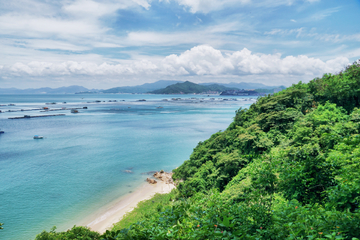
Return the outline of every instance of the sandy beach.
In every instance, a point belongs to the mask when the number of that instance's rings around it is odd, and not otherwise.
[[[163,181],[159,181],[155,184],[145,183],[138,188],[133,192],[126,195],[118,199],[107,206],[102,210],[90,216],[82,221],[79,225],[88,226],[91,230],[100,232],[101,233],[111,229],[114,223],[116,223],[122,218],[124,214],[134,209],[140,201],[151,198],[154,194],[159,193],[169,193],[175,186],[172,184],[167,184]]]

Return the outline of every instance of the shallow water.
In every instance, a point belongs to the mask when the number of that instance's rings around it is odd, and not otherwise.
[[[226,129],[239,107],[247,107],[252,103],[248,98],[238,97],[238,101],[225,101],[216,96],[214,101],[209,99],[214,96],[202,96],[184,95],[153,95],[121,94],[107,95],[103,94],[79,95],[0,95],[0,108],[0,127],[5,133],[0,135],[0,222],[4,223],[4,229],[0,231],[0,239],[32,239],[43,230],[48,230],[55,225],[61,230],[69,228],[91,212],[131,191],[143,183],[147,176],[141,173],[162,169],[169,171],[175,168],[188,158],[199,141],[204,141],[217,131]],[[89,109],[79,109],[79,113],[73,114],[68,110],[50,112],[30,111],[19,111],[44,107],[55,108],[72,108],[85,106]],[[33,116],[47,114],[67,114],[64,116],[23,119],[7,119],[11,117],[16,117],[26,115]],[[33,135],[42,135],[44,139],[33,139]],[[170,100],[181,96],[182,100]],[[137,99],[147,99],[141,103]],[[55,105],[45,105],[54,101]],[[16,106],[8,106],[11,102]],[[8,112],[9,109],[18,112]],[[162,101],[165,97],[169,101]],[[102,102],[95,103],[96,99]],[[110,103],[109,100],[118,100]]]

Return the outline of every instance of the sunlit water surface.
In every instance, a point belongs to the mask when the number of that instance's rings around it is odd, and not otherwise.
[[[248,108],[254,99],[236,97],[237,101],[219,99],[221,96],[177,95],[144,95],[122,94],[107,95],[103,94],[79,95],[0,95],[0,108],[0,127],[5,133],[0,135],[0,222],[4,223],[4,229],[0,231],[0,239],[34,239],[37,234],[56,225],[60,231],[71,227],[86,216],[108,203],[128,193],[143,183],[147,176],[141,173],[162,169],[170,171],[178,166],[189,157],[193,149],[199,141],[203,141],[219,130],[225,130],[235,115],[235,111],[241,107]],[[23,111],[28,109],[51,108],[81,108],[85,106],[89,109],[79,109],[79,113],[72,113],[68,110],[45,112],[39,110]],[[65,116],[46,117],[25,119],[7,119],[11,117],[43,115],[66,114]],[[44,139],[33,139],[33,135],[42,135]],[[170,100],[181,96],[182,100]],[[136,101],[143,98],[147,101]]]

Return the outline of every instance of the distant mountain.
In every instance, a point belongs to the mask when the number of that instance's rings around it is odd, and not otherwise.
[[[165,88],[152,91],[149,93],[160,94],[179,94],[184,93],[182,94],[200,93],[204,93],[212,91],[215,92],[221,92],[226,90],[230,90],[231,89],[218,84],[213,84],[204,86],[204,85],[197,84],[187,81],[182,83],[178,83],[168,86]],[[235,88],[230,88],[233,89]]]
[[[146,83],[141,85],[121,87],[113,88],[105,90],[93,89],[88,89],[84,87],[75,85],[66,87],[54,88],[44,87],[46,88],[31,88],[27,89],[7,88],[0,88],[0,94],[63,94],[86,93],[95,93],[99,92],[106,93],[145,93],[152,92],[155,90],[160,90],[174,84],[179,83],[184,83],[183,81],[169,80],[160,80],[153,83]],[[225,90],[236,89],[256,89],[256,91],[261,92],[272,93],[274,89],[280,88],[285,90],[285,86],[269,86],[259,83],[248,83],[243,82],[239,83],[230,83],[224,84],[210,83],[206,83],[196,84],[195,92],[217,91],[221,92]],[[194,89],[190,89],[187,90],[183,88],[181,92],[187,91],[189,90],[190,92]],[[206,88],[199,88],[201,87],[208,87]],[[174,92],[174,89],[170,90]]]
[[[229,88],[247,89],[272,89],[282,87],[285,89],[287,87],[281,86],[268,86],[264,84],[260,83],[252,83],[244,82],[236,83],[232,82],[230,83],[221,83],[221,85],[222,85]],[[202,83],[199,85],[210,85],[215,83]]]
[[[163,80],[159,80],[159,81],[152,83],[146,83],[142,85],[132,86],[119,87],[108,89],[101,92],[105,93],[145,93],[159,89],[164,88],[170,85],[177,83],[182,83],[183,81]]]
[[[56,88],[47,88],[49,87],[43,88],[34,89],[32,88],[26,89],[6,88],[0,88],[0,94],[73,94],[77,92],[100,91],[99,90],[93,89],[91,90],[81,86],[74,85],[72,86]]]

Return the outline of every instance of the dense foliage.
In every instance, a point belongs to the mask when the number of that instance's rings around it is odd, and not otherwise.
[[[248,109],[238,109],[233,122],[225,131],[216,133],[207,140],[198,144],[189,159],[174,171],[173,177],[178,183],[178,188],[171,193],[162,197],[168,201],[156,206],[151,213],[142,215],[138,222],[130,225],[119,223],[115,229],[104,234],[100,239],[302,239],[357,239],[360,235],[360,107],[360,63],[355,63],[336,75],[327,74],[306,84],[300,83],[276,94],[262,97]]]
[[[36,236],[35,240],[73,240],[77,239],[88,240],[100,240],[100,234],[96,232],[92,231],[85,227],[79,226],[74,226],[73,228],[68,230],[69,231],[61,232],[56,232],[56,227],[53,227],[49,232],[45,231],[44,231]]]
[[[286,89],[286,87],[282,86],[278,86],[280,87],[272,88],[259,88],[255,89],[256,92],[261,93],[274,93],[275,90],[277,90],[277,91]]]

